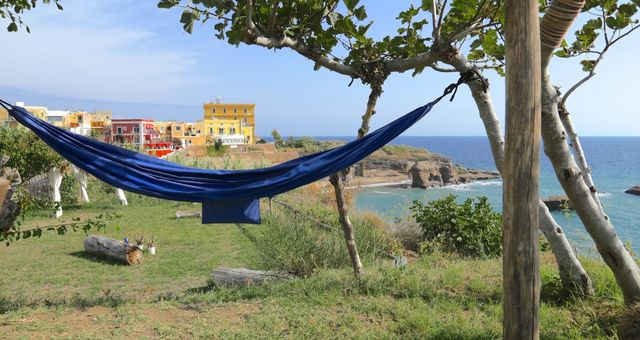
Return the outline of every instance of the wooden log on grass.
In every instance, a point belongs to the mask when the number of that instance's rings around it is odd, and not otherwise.
[[[201,212],[199,211],[176,211],[176,219],[189,218],[201,218],[202,216]]]
[[[283,280],[292,278],[292,276],[286,272],[270,271],[265,271],[251,270],[243,268],[237,268],[217,267],[212,274],[213,281],[218,285],[223,286],[246,286],[259,285],[265,282]]]
[[[132,245],[125,245],[123,241],[108,238],[103,236],[91,235],[84,240],[84,249],[87,253],[100,256],[116,262],[118,262],[129,265],[141,264],[143,258],[143,254],[139,247]]]

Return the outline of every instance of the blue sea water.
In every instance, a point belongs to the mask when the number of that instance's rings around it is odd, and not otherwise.
[[[640,197],[623,193],[629,187],[640,184],[640,137],[582,137],[581,141],[591,167],[594,181],[600,193],[600,198],[618,233],[623,242],[629,242],[636,252],[640,252]],[[377,187],[361,189],[356,195],[355,200],[356,209],[373,211],[389,218],[407,216],[413,200],[429,201],[453,194],[463,200],[468,197],[487,196],[494,209],[502,211],[502,182],[498,179],[442,188],[426,189],[410,189]],[[487,170],[496,170],[487,137],[420,137],[402,136],[390,143],[414,146],[445,155],[465,167]],[[574,246],[583,254],[594,255],[595,249],[591,240],[575,213],[552,212],[556,221],[561,224]],[[541,160],[540,197],[564,194],[549,162],[543,154]],[[352,140],[348,137],[319,137],[325,140]]]

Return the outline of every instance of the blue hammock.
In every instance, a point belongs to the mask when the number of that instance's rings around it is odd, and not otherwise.
[[[203,203],[202,223],[260,223],[260,213],[259,198],[270,197],[319,180],[357,163],[401,134],[429,112],[434,104],[457,88],[463,79],[456,84],[449,85],[442,96],[430,103],[418,108],[360,139],[332,149],[299,158],[268,168],[232,171],[191,168],[101,142],[54,126],[34,116],[22,108],[0,101],[17,121],[31,130],[65,159],[99,179],[115,187],[144,195],[171,200]]]

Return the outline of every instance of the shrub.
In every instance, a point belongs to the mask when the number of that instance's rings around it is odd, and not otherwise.
[[[411,208],[414,217],[422,229],[428,247],[437,247],[444,251],[458,253],[464,256],[478,257],[497,256],[501,255],[502,219],[500,214],[493,211],[486,197],[479,197],[475,203],[472,198],[467,199],[461,204],[456,203],[456,196],[450,195],[442,199],[433,201],[426,204],[426,205],[416,200]]]
[[[262,269],[285,271],[296,275],[307,276],[319,268],[337,268],[350,266],[351,262],[347,251],[342,230],[337,225],[331,230],[325,230],[302,216],[295,216],[291,213],[276,208],[264,218],[261,236],[255,238]],[[359,253],[363,262],[371,262],[382,258],[395,248],[392,240],[368,221],[354,218],[353,222]]]
[[[416,252],[420,250],[420,245],[424,239],[424,235],[420,226],[413,218],[408,216],[404,218],[398,218],[394,219],[393,223],[389,225],[389,233],[399,241],[405,249],[411,250]]]

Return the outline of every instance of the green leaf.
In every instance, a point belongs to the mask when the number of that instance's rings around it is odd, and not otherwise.
[[[348,11],[353,12],[355,8],[359,2],[359,0],[344,0],[345,5]]]
[[[360,6],[353,11],[354,16],[360,21],[362,21],[367,18],[366,10],[364,6]]]
[[[177,5],[177,1],[171,0],[162,0],[157,4],[158,8],[170,9],[171,8]]]
[[[591,72],[593,69],[595,64],[595,60],[591,60],[588,59],[580,61],[580,63],[582,66],[582,70],[586,72]]]
[[[180,22],[183,23],[183,28],[186,32],[191,34],[193,30],[194,18],[194,17],[191,11],[186,10],[182,13],[181,17]]]
[[[13,22],[8,25],[7,30],[10,32],[16,32],[18,31],[18,27],[16,23],[14,22]]]

